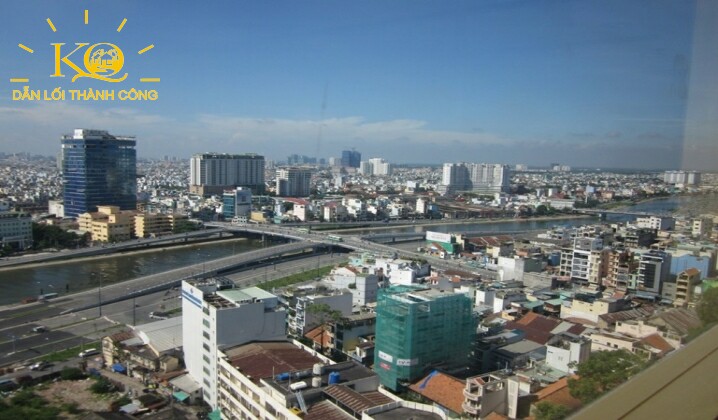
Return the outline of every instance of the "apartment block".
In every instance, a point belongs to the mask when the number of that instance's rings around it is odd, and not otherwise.
[[[190,192],[204,196],[215,194],[222,194],[224,190],[240,186],[249,188],[256,194],[264,194],[265,186],[265,157],[254,153],[241,154],[203,153],[192,156],[190,163]]]
[[[695,268],[690,268],[678,274],[676,280],[676,296],[674,302],[675,306],[694,306],[695,287],[701,282],[701,272]]]
[[[377,305],[377,316],[375,350],[376,355],[374,369],[380,377],[382,385],[395,391],[401,389],[436,367],[453,368],[467,365],[470,352],[475,334],[477,322],[472,312],[472,300],[465,295],[417,286],[393,286],[380,290]]]
[[[323,314],[314,312],[311,307],[314,305],[327,305],[332,310],[338,311],[345,317],[352,314],[352,307],[353,295],[347,290],[341,290],[330,294],[301,296],[297,297],[294,309],[294,315],[290,317],[288,325],[290,333],[297,337],[301,337],[311,329],[320,325]]]
[[[637,280],[638,284],[638,290],[658,295],[661,294],[663,284],[669,280],[671,260],[671,254],[661,251],[652,250],[641,255],[639,263]]]
[[[202,387],[204,401],[214,409],[218,408],[217,363],[223,348],[254,342],[286,340],[286,312],[278,306],[278,297],[255,287],[236,289],[232,281],[224,278],[211,279],[182,282],[184,355],[188,372]]]
[[[130,210],[120,210],[120,206],[107,206],[101,205],[97,207],[97,212],[81,213],[78,218],[79,230],[83,232],[89,232],[91,236],[91,241],[106,242],[118,242],[128,240],[135,236],[135,217],[138,211]]]
[[[3,246],[7,245],[14,246],[21,250],[31,246],[33,242],[32,229],[32,217],[29,213],[19,212],[0,212],[0,244]]]
[[[269,419],[276,420],[299,419],[349,419],[353,418],[372,419],[410,418],[447,419],[441,410],[420,404],[410,404],[379,389],[379,381],[377,375],[367,368],[353,361],[333,363],[289,342],[265,342],[248,344],[226,348],[221,353],[219,364],[219,407],[223,418],[236,419]]]

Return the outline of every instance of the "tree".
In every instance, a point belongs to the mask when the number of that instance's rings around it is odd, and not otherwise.
[[[62,380],[80,380],[86,378],[86,375],[78,368],[69,367],[65,367],[60,371],[60,376]]]
[[[703,324],[708,325],[718,322],[718,288],[713,287],[709,289],[702,294],[701,298],[696,307],[697,313]]]
[[[568,407],[547,401],[543,401],[538,403],[534,406],[534,411],[533,413],[536,419],[537,420],[561,420],[565,418],[569,415],[570,411]]]
[[[115,391],[115,386],[106,378],[102,376],[97,378],[95,383],[90,386],[90,390],[94,393],[99,394],[105,394]]]
[[[587,361],[578,365],[577,375],[578,379],[570,378],[568,382],[570,394],[584,403],[589,403],[605,393],[617,387],[642,370],[647,363],[638,356],[623,349],[615,351],[601,351],[593,353]]]
[[[548,208],[546,205],[540,204],[542,205],[537,206],[535,212],[536,215],[541,216],[547,215],[549,212]]]
[[[327,326],[325,325],[327,321],[332,321],[337,322],[343,318],[341,311],[332,309],[330,305],[323,303],[314,303],[307,306],[306,312],[317,316],[319,325],[321,326],[322,330],[320,338],[320,346],[323,351],[324,349],[324,336]]]

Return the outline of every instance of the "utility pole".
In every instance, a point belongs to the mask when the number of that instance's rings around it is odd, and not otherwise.
[[[102,279],[102,272],[99,277],[98,297],[99,305],[98,304],[99,312],[99,317],[102,317],[102,299],[101,295]]]

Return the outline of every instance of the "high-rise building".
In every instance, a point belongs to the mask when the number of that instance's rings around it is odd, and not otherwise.
[[[400,285],[382,289],[378,293],[377,307],[374,369],[379,376],[382,385],[395,391],[401,389],[435,368],[450,369],[467,365],[475,334],[477,322],[472,312],[472,301],[467,295],[418,286],[406,286]]]
[[[499,192],[508,192],[510,185],[510,170],[508,165],[496,164],[472,163],[445,163],[443,168],[442,183],[439,188],[441,194],[452,194],[463,191],[473,192],[483,194],[493,194]]]
[[[641,255],[638,269],[638,276],[637,280],[638,286],[638,290],[655,294],[661,294],[663,285],[669,280],[671,260],[671,254],[662,251],[653,250]]]
[[[342,151],[341,162],[341,166],[348,167],[359,168],[361,160],[361,153],[357,151],[353,150],[346,150]]]
[[[697,185],[701,183],[701,173],[694,171],[684,171],[665,171],[664,176],[664,182],[670,184]]]
[[[604,247],[603,240],[599,238],[575,238],[573,247],[563,249],[561,257],[560,274],[566,276],[570,276],[571,280],[578,283],[587,284],[601,285],[602,279],[608,274],[609,249]]]
[[[368,160],[372,166],[372,175],[377,176],[391,175],[392,170],[392,166],[389,162],[382,158],[373,158]]]
[[[373,165],[371,162],[367,161],[362,161],[360,162],[359,173],[362,175],[369,176],[373,175],[374,171]]]
[[[225,219],[229,220],[237,216],[247,217],[251,214],[252,200],[252,194],[250,188],[239,187],[235,190],[225,191],[223,195],[223,215]]]
[[[136,139],[130,136],[114,136],[103,130],[75,129],[73,135],[66,135],[61,138],[62,156],[62,168],[64,187],[64,208],[66,217],[75,217],[86,212],[96,212],[99,205],[112,205],[124,210],[135,210],[137,202],[136,195]]]
[[[309,157],[305,155],[291,154],[293,155],[288,156],[287,161],[288,165],[300,165],[309,164],[313,165],[317,163],[317,158],[313,157]]]
[[[276,177],[276,195],[282,197],[305,197],[310,195],[310,182],[313,170],[305,168],[283,168],[277,170]]]
[[[263,194],[265,187],[265,157],[255,154],[229,154],[205,153],[203,154],[195,154],[190,160],[190,191],[204,196],[215,194],[223,194],[224,190],[240,187],[249,187],[254,194]]]
[[[3,212],[0,212],[0,246],[15,245],[18,249],[23,250],[27,247],[31,246],[33,242],[32,229],[32,218],[31,214],[22,212]]]
[[[235,290],[233,281],[223,278],[210,279],[182,282],[182,309],[183,347],[186,367],[189,373],[202,387],[204,401],[216,410],[218,405],[219,393],[217,382],[218,373],[217,364],[222,349],[251,342],[272,341],[286,341],[286,312],[279,307],[278,298],[270,293],[255,287]]]

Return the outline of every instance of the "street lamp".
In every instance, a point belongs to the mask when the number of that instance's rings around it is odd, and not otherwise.
[[[127,293],[128,295],[132,295],[132,325],[136,327],[136,298],[135,291],[130,291],[130,290],[129,286],[127,289]]]
[[[102,280],[102,275],[100,275],[100,278],[98,290],[98,296],[99,306],[98,304],[99,312],[99,317],[102,317],[102,298],[101,294]]]
[[[95,272],[91,272],[90,274],[92,279],[99,277],[99,281],[98,292],[98,301],[99,317],[102,317],[102,294],[101,296],[102,280],[105,274],[102,272],[100,272],[99,276]]]

